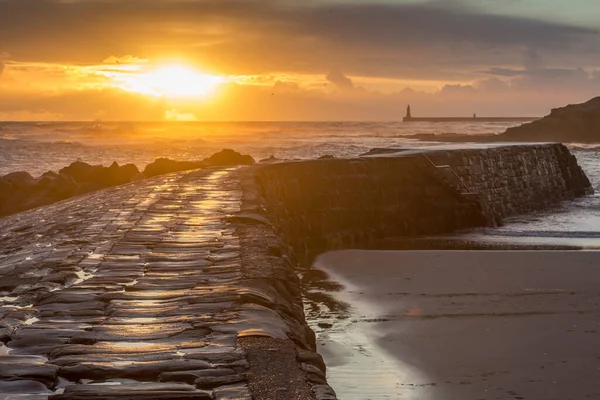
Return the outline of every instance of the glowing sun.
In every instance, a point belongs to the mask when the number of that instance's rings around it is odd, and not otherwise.
[[[164,66],[148,72],[132,75],[127,78],[124,83],[123,88],[129,91],[151,95],[184,98],[192,98],[205,97],[211,94],[216,88],[223,81],[222,77],[200,73],[189,67],[183,66]]]

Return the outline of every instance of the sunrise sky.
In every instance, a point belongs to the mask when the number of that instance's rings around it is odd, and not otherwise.
[[[189,0],[0,0],[0,120],[349,120],[396,120],[401,118],[409,102],[415,115],[494,115],[535,116],[547,114],[550,108],[588,99],[600,94],[600,4],[595,0]]]

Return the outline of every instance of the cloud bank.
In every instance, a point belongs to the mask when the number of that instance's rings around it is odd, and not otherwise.
[[[416,2],[260,0],[154,0],[134,1],[76,0],[0,0],[0,38],[11,38],[0,42],[0,84],[0,113],[60,113],[67,118],[88,118],[99,113],[110,119],[159,119],[172,109],[178,115],[209,119],[263,120],[268,119],[400,119],[408,102],[419,115],[543,115],[552,107],[585,100],[600,93],[600,36],[595,28],[568,20],[500,14],[485,7],[486,2],[437,0]],[[165,59],[177,59],[220,75],[256,76],[254,85],[227,84],[215,100],[190,104],[143,97],[111,88],[91,89],[97,80],[57,67],[48,68],[38,82],[32,67],[24,79],[24,64],[82,67],[99,64],[131,65],[145,62],[149,64]],[[319,79],[309,84],[296,76],[315,75]],[[287,75],[273,84],[268,76]],[[81,85],[76,91],[73,81]]]

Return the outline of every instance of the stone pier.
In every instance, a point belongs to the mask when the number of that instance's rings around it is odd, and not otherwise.
[[[467,148],[379,151],[375,155],[350,159],[326,159],[307,162],[289,162],[256,167],[253,171],[270,220],[277,226],[279,234],[295,252],[298,259],[309,263],[317,254],[336,249],[369,248],[384,239],[392,237],[403,238],[451,233],[457,230],[501,225],[507,217],[545,209],[593,192],[590,182],[575,158],[563,144],[538,144],[537,145],[501,146],[496,145],[476,148]]]
[[[30,399],[308,399],[328,399],[336,397],[326,383],[323,361],[315,352],[314,334],[305,323],[298,280],[272,229],[256,217],[240,214],[242,191],[235,169],[197,171],[165,176],[88,195],[1,219],[0,262],[0,397],[7,394],[27,394]]]
[[[315,335],[305,322],[297,265],[313,254],[339,248],[364,248],[374,241],[393,236],[414,236],[453,232],[458,229],[499,224],[507,216],[542,209],[591,192],[590,183],[572,155],[560,144],[427,152],[408,152],[351,159],[329,159],[235,168],[197,170],[166,175],[85,195],[0,219],[0,398],[71,400],[78,399],[300,399],[335,400],[335,392],[327,385],[325,365],[315,350]]]

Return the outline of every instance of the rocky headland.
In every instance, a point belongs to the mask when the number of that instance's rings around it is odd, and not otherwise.
[[[147,165],[142,173],[135,164],[120,165],[115,162],[108,167],[97,165],[92,165],[79,161],[74,162],[56,172],[49,171],[37,178],[24,171],[14,172],[0,177],[0,217],[49,204],[72,197],[92,192],[98,190],[168,173],[218,166],[239,165],[249,165],[255,162],[251,156],[242,154],[230,149],[225,149],[201,161],[177,161],[164,158],[160,158]]]
[[[467,142],[554,142],[577,143],[600,143],[600,97],[596,97],[584,103],[568,105],[564,107],[552,109],[550,114],[538,120],[515,127],[508,128],[504,133],[496,134],[478,135],[478,136],[458,134],[417,134],[412,136],[413,138],[426,141]]]

